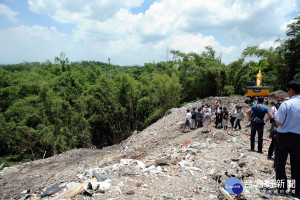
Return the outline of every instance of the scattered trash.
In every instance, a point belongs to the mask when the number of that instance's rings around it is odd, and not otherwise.
[[[4,165],[4,164],[3,162],[0,166],[0,171],[1,169]]]
[[[116,154],[116,152],[102,157],[97,158],[96,161],[96,165],[98,165],[98,161],[105,158],[109,157],[115,154]]]
[[[44,191],[41,195],[42,198],[46,196],[52,195],[53,194],[57,192],[66,186],[64,185],[66,184],[54,184],[54,185]]]
[[[233,200],[233,199],[230,195],[223,187],[219,187],[219,191],[224,195],[227,200]]]
[[[90,182],[86,185],[85,190],[87,192],[91,195],[92,195],[97,192],[99,192],[103,193],[107,191],[111,186],[111,184],[106,182]]]
[[[126,193],[128,195],[132,195],[136,193],[132,190],[127,190]]]
[[[27,190],[23,190],[25,191],[21,192],[20,196],[13,198],[11,199],[14,200],[21,200],[30,199],[34,200],[36,199],[33,195],[33,191],[29,189]]]
[[[79,199],[126,199],[130,198],[141,199],[234,199],[260,199],[263,195],[260,189],[267,187],[266,181],[275,180],[273,162],[266,159],[266,154],[245,151],[250,147],[249,135],[250,128],[246,127],[247,120],[242,121],[242,131],[229,131],[231,136],[221,129],[205,134],[201,134],[202,129],[196,129],[186,134],[180,134],[180,127],[187,107],[173,109],[171,113],[139,133],[131,136],[120,145],[115,147],[109,147],[105,153],[97,154],[102,150],[97,150],[92,159],[92,163],[84,160],[75,161],[81,164],[67,169],[64,173],[72,172],[72,177],[65,178],[61,173],[52,180],[64,182],[64,185],[56,184],[44,191],[43,195],[52,195],[58,193],[53,200],[74,198]],[[222,184],[230,177],[235,177],[241,180],[243,186],[248,183],[253,185],[244,190],[242,196],[232,195],[227,192]],[[6,173],[28,172],[27,165],[20,168],[5,168]],[[233,100],[225,106],[229,108],[240,102]],[[194,108],[200,106],[204,102],[192,102]],[[270,141],[264,139],[265,152]],[[29,175],[40,181],[41,175]],[[42,188],[38,191],[34,191],[34,195],[40,196]],[[31,194],[23,194],[25,200]],[[257,179],[264,182],[256,185]],[[98,159],[98,155],[107,155]],[[0,181],[2,181],[3,172],[1,173]],[[222,103],[222,97],[217,100]],[[85,196],[88,193],[94,197]],[[207,101],[211,104],[212,98]],[[49,158],[42,160],[46,162]],[[54,191],[50,194],[50,189]],[[96,166],[94,161],[96,158]]]
[[[66,189],[69,190],[75,187],[77,187],[81,185],[80,183],[72,182],[67,184],[66,185]]]
[[[101,182],[105,180],[107,178],[103,176],[98,173],[94,170],[92,170],[93,175],[97,178],[98,182]]]
[[[190,142],[186,142],[183,146],[187,146]]]

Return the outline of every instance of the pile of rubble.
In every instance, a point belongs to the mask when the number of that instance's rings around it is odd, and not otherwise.
[[[242,130],[234,131],[230,128],[226,131],[214,128],[212,132],[203,135],[201,127],[185,134],[181,132],[187,109],[200,106],[206,103],[212,105],[218,100],[223,107],[227,107],[229,111],[237,105],[242,105],[244,110],[250,108],[244,103],[245,97],[210,97],[199,101],[188,104],[181,108],[173,108],[170,114],[164,117],[141,132],[136,132],[121,144],[99,150],[74,150],[58,156],[22,164],[2,170],[0,174],[0,182],[1,188],[0,195],[4,200],[15,196],[25,190],[17,199],[27,198],[36,199],[111,199],[289,199],[289,197],[278,196],[274,194],[275,182],[275,174],[272,160],[268,160],[266,151],[270,143],[268,136],[269,123],[265,128],[264,141],[264,154],[249,151],[249,122],[246,117],[242,122]],[[230,194],[224,189],[225,181],[232,176],[239,179],[243,186],[243,192],[239,194]],[[19,180],[25,185],[20,185]],[[60,162],[55,162],[56,158]]]

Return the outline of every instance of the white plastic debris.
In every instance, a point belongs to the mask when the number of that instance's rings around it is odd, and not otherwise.
[[[90,182],[86,185],[84,189],[85,189],[85,191],[91,194],[93,194],[97,192],[99,192],[103,193],[107,191],[111,186],[111,184],[107,182],[103,181],[105,182]]]
[[[146,164],[141,161],[137,160],[134,161],[137,163],[138,167],[143,169],[146,168]]]
[[[69,182],[71,183],[66,184],[66,187],[68,190],[77,186],[81,185],[81,183],[73,182]]]

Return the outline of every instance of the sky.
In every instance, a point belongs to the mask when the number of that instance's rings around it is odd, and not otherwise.
[[[275,40],[279,38],[284,39],[288,24],[300,13],[300,0],[294,0],[152,0],[0,0],[0,64],[12,64],[26,62],[44,62],[48,60],[52,61],[63,52],[70,61],[96,61],[107,62],[110,58],[110,63],[123,66],[140,65],[147,63],[159,62],[174,59],[167,51],[176,50],[186,53],[192,52],[201,53],[206,46],[211,46],[216,52],[216,57],[220,57],[223,63],[228,64],[238,59],[245,47],[257,45],[262,48],[276,47]]]

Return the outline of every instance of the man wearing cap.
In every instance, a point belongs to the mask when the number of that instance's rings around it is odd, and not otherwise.
[[[219,105],[218,101],[215,101],[215,113],[217,116],[217,111],[220,105]]]
[[[279,99],[281,98],[277,99],[277,104],[276,102],[275,106],[278,111],[280,104],[281,106],[281,99]]]
[[[285,170],[286,163],[288,155],[290,155],[291,175],[292,182],[296,184],[292,184],[291,191],[293,196],[300,197],[300,133],[300,79],[295,79],[287,83],[288,93],[290,100],[283,102],[280,106],[276,114],[275,119],[277,125],[278,125],[276,142],[275,155],[275,167],[277,184],[279,182],[281,183],[277,187],[279,193],[286,193],[287,185],[287,178]]]

